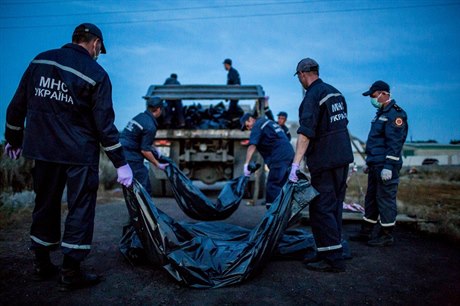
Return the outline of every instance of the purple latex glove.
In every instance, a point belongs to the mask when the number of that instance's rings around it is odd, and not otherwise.
[[[298,177],[297,176],[296,171],[299,170],[300,166],[298,163],[292,163],[291,168],[291,170],[289,176],[289,181],[296,182],[298,181]]]
[[[128,187],[132,184],[133,178],[133,174],[131,169],[129,165],[127,164],[125,165],[120,167],[116,169],[117,171],[117,182],[118,182],[126,187]]]
[[[248,168],[248,164],[244,164],[244,174],[247,178],[248,177],[251,175],[251,172]]]
[[[369,167],[366,165],[364,165],[363,168],[363,172],[364,174],[368,174],[369,172]]]
[[[166,168],[167,167],[169,166],[169,163],[159,163],[157,167],[159,167],[157,168],[164,171]]]
[[[8,143],[7,143],[5,147],[4,155],[6,155],[10,158],[14,160],[16,160],[20,157],[22,150],[22,148],[15,148]]]

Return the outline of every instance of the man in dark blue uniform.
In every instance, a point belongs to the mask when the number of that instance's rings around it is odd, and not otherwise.
[[[253,115],[246,113],[241,117],[240,121],[242,130],[247,129],[251,131],[244,169],[244,175],[248,176],[252,175],[248,167],[252,157],[256,150],[261,154],[270,171],[267,179],[266,194],[266,205],[267,210],[273,202],[278,196],[282,188],[286,182],[289,174],[289,168],[294,156],[294,151],[283,130],[276,123],[271,120],[264,118],[255,119]]]
[[[382,81],[377,81],[362,95],[371,97],[371,104],[378,110],[372,122],[366,145],[366,166],[365,171],[368,175],[368,185],[365,200],[365,213],[363,223],[360,232],[356,235],[349,237],[353,240],[366,241],[369,246],[383,246],[392,245],[394,241],[392,234],[395,225],[397,213],[396,198],[399,181],[399,172],[402,166],[402,159],[401,154],[408,131],[407,115],[404,110],[397,105],[395,100],[391,99],[389,85]],[[373,229],[379,220],[381,227],[377,236],[372,238]]]
[[[286,134],[287,137],[290,142],[291,139],[291,135],[289,129],[286,125],[287,118],[288,116],[286,112],[282,111],[277,114],[278,118],[277,122],[278,124],[283,130]]]
[[[114,124],[110,79],[105,70],[95,61],[100,53],[106,53],[101,30],[93,24],[85,23],[75,28],[72,38],[72,42],[59,49],[47,51],[36,56],[27,69],[7,110],[6,127],[7,152],[21,153],[19,148],[23,148],[24,156],[35,160],[35,166],[33,170],[34,188],[36,196],[31,228],[31,250],[35,252],[34,275],[36,279],[45,279],[54,276],[58,271],[57,267],[51,263],[49,253],[60,244],[64,255],[60,279],[60,290],[67,290],[95,284],[101,279],[96,275],[80,271],[80,264],[90,251],[93,236],[96,196],[99,183],[98,173],[99,155],[101,146],[117,169],[118,181],[127,187],[132,183],[132,172],[126,162],[119,139],[119,133]],[[68,214],[65,223],[64,234],[61,241],[61,199],[65,185],[67,188]],[[20,154],[8,154],[15,158]],[[28,123],[24,131],[24,120]]]
[[[174,121],[177,125],[176,128],[183,128],[185,125],[184,113],[183,109],[183,105],[181,100],[167,100],[166,110],[164,116],[164,122],[165,128],[169,129]],[[178,78],[177,74],[173,73],[165,80],[164,85],[180,85],[180,82],[176,79]]]
[[[236,69],[232,67],[232,60],[227,58],[223,62],[225,71],[228,71],[227,78],[227,85],[237,85],[235,86],[241,85],[240,75]],[[236,124],[236,127],[239,119],[238,108],[238,101],[240,100],[230,100],[229,109],[228,107],[229,120],[231,121],[231,125],[232,129]]]
[[[320,194],[312,202],[309,207],[311,225],[317,248],[317,257],[306,263],[306,267],[311,270],[330,272],[341,272],[345,270],[341,240],[342,224],[342,210],[346,189],[346,180],[348,173],[348,166],[353,160],[350,138],[347,127],[348,122],[347,115],[347,104],[342,94],[332,86],[323,82],[319,77],[319,65],[314,59],[304,58],[298,64],[295,74],[306,91],[304,98],[299,108],[299,125],[296,151],[289,179],[295,183],[298,179],[296,172],[303,157],[306,156],[307,165],[311,175],[312,186],[316,188]]]
[[[156,119],[161,115],[162,111],[163,101],[158,97],[153,96],[147,99],[146,105],[147,109],[130,120],[124,129],[121,134],[120,141],[123,147],[126,158],[134,174],[134,178],[141,183],[148,193],[151,194],[151,187],[148,173],[148,169],[144,164],[144,158],[163,171],[168,164],[162,164],[157,160],[161,154],[153,145],[155,138],[158,124]]]

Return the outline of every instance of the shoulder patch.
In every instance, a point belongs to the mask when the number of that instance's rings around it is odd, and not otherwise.
[[[404,125],[404,121],[403,118],[399,117],[397,117],[394,122],[396,126],[400,127]]]

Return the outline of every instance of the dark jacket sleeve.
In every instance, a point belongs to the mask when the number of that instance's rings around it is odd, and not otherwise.
[[[385,161],[384,168],[392,170],[394,165],[401,165],[400,157],[407,134],[407,116],[403,113],[398,113],[393,115],[385,125]]]
[[[95,104],[92,112],[101,145],[103,149],[116,168],[125,165],[126,163],[122,147],[119,141],[119,133],[114,124],[115,115],[113,110],[112,99],[112,87],[108,75],[106,75],[102,82],[98,84],[93,97]]]
[[[312,94],[308,95],[308,93],[305,97],[299,110],[299,127],[297,131],[298,134],[301,134],[309,138],[315,137],[316,133],[316,127],[318,123],[320,110],[318,102]]]
[[[5,138],[8,143],[14,147],[21,147],[23,142],[24,132],[24,124],[27,112],[27,89],[26,89],[29,73],[30,75],[30,66],[25,72],[22,77],[19,85],[7,109],[6,119]]]

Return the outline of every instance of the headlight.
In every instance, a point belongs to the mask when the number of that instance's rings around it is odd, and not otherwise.
[[[207,145],[203,143],[199,145],[199,149],[201,152],[205,152],[207,149]]]

